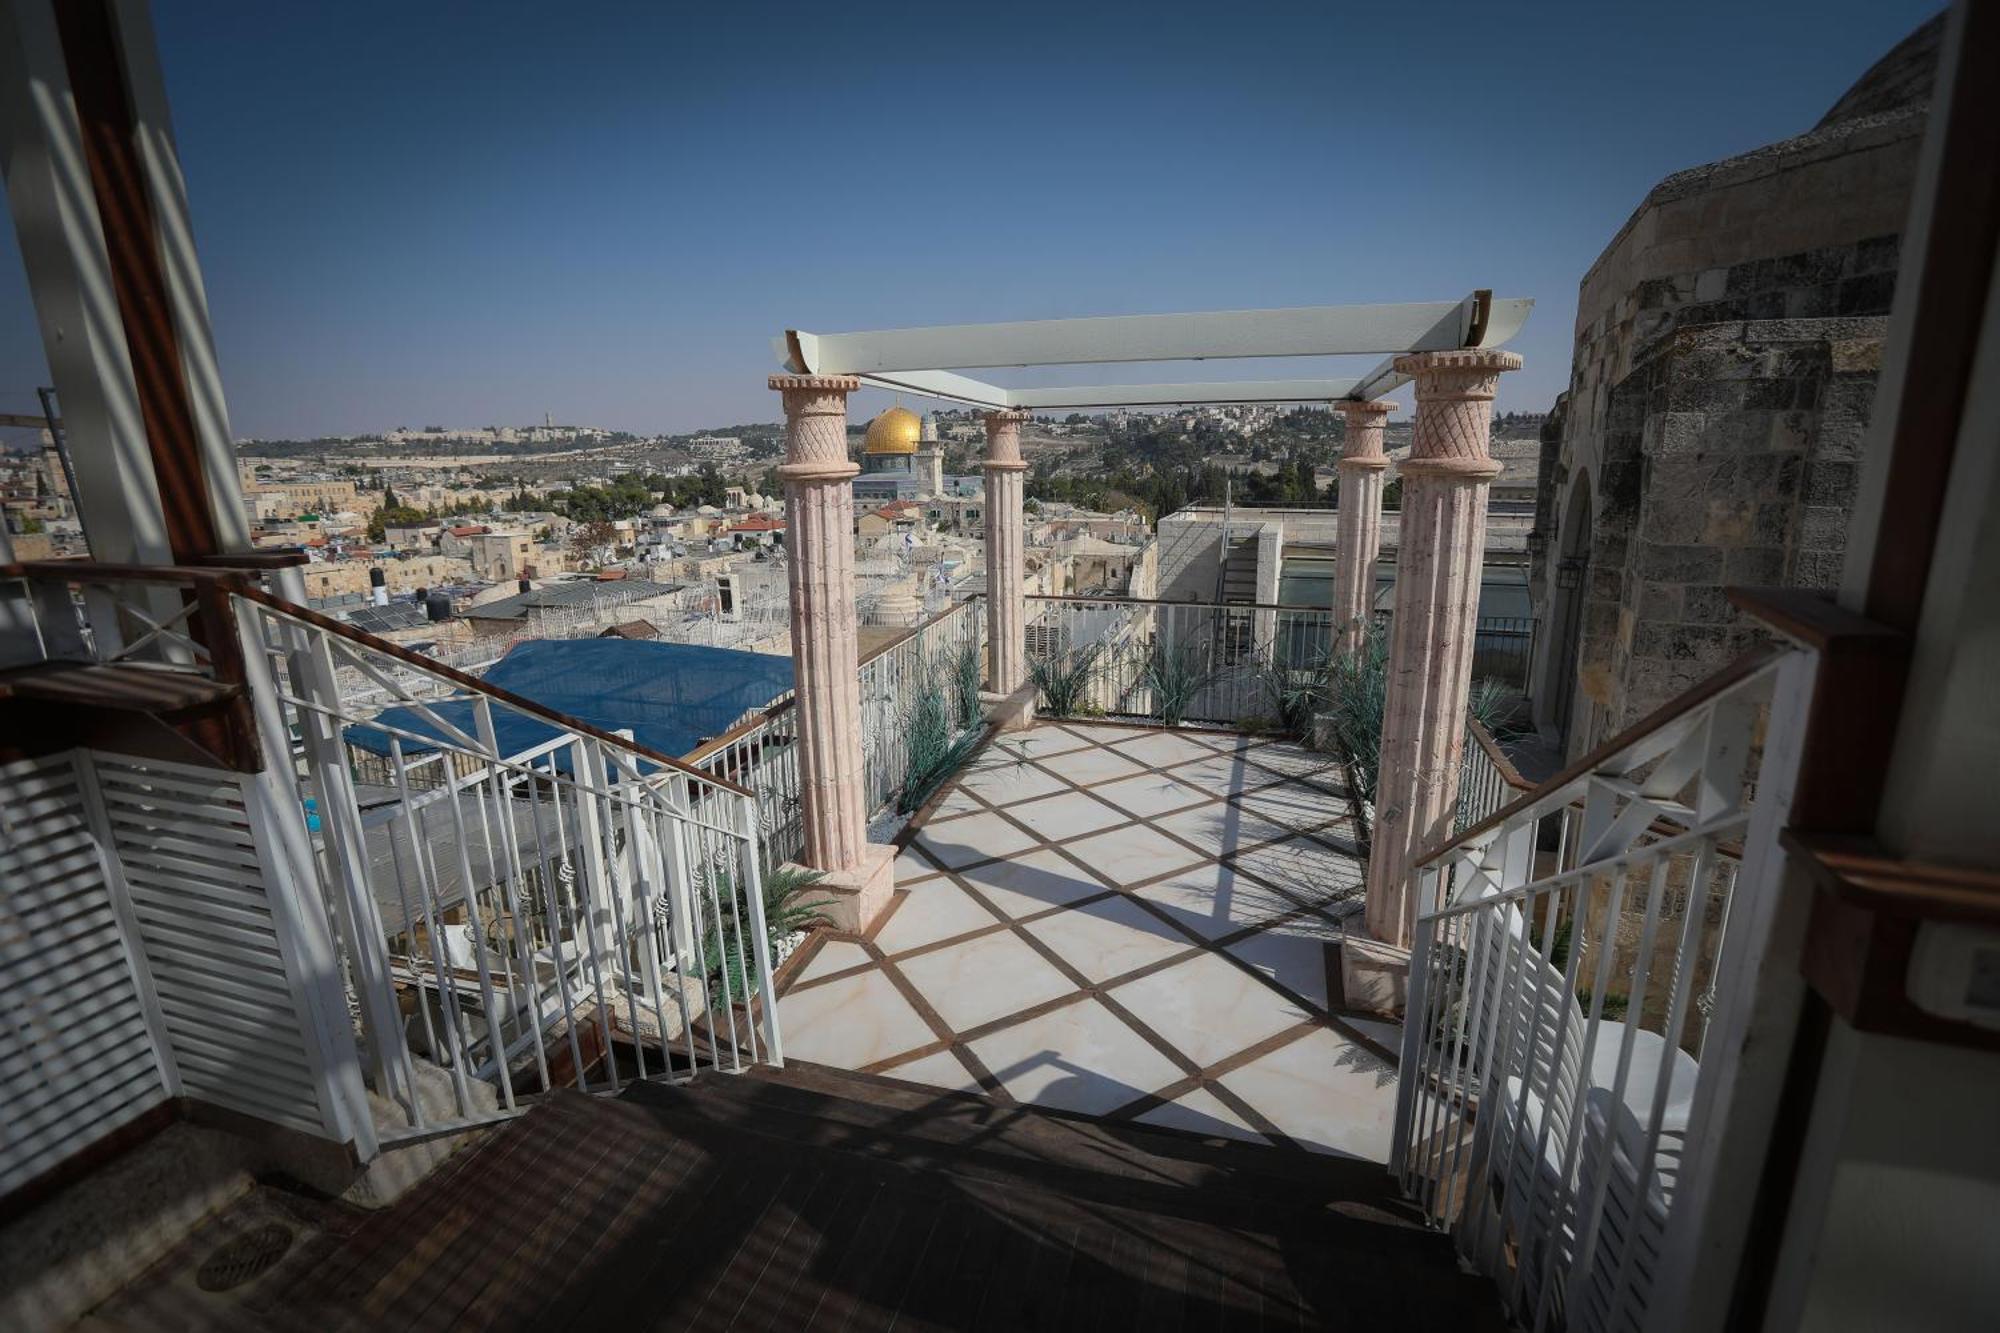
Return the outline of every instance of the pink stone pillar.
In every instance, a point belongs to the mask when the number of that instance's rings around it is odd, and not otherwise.
[[[1501,468],[1488,454],[1492,405],[1499,374],[1523,364],[1514,353],[1472,349],[1398,356],[1394,368],[1416,380],[1416,409],[1411,456],[1401,467],[1402,497],[1395,598],[1365,914],[1367,929],[1376,940],[1409,949],[1418,912],[1409,875],[1412,863],[1449,836],[1457,788],[1478,610],[1488,489]]]
[[[1348,401],[1340,403],[1346,419],[1346,441],[1338,466],[1339,487],[1337,538],[1332,609],[1338,652],[1351,656],[1365,641],[1373,613],[1375,566],[1380,548],[1383,475],[1388,463],[1383,445],[1386,417],[1396,404],[1384,400]]]
[[[1025,632],[1023,478],[1027,466],[1020,455],[1020,426],[1029,414],[1021,411],[996,411],[984,416],[988,440],[987,458],[984,463],[986,510],[986,556],[989,688],[1000,695],[1011,695],[1026,684]]]
[[[786,493],[791,636],[799,744],[799,772],[806,864],[828,874],[822,886],[835,896],[829,913],[846,929],[865,929],[889,898],[892,849],[868,845],[853,565],[853,504],[850,482],[860,469],[848,457],[845,399],[859,384],[852,376],[773,375],[769,387],[781,392],[787,419],[786,458],[776,470]]]

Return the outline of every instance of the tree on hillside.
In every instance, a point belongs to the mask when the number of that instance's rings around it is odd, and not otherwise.
[[[367,526],[367,536],[372,543],[385,540],[387,526],[413,526],[423,523],[429,516],[426,511],[412,507],[400,505],[391,506],[386,504],[372,515]]]
[[[617,531],[610,521],[600,519],[581,524],[572,532],[569,543],[569,551],[579,564],[593,567],[604,563],[606,551],[615,552],[617,541]]]

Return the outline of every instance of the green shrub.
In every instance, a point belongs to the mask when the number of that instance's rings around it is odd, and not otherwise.
[[[746,958],[737,930],[739,921],[746,936],[753,926],[747,896],[735,890],[734,877],[725,870],[718,872],[717,899],[721,907],[720,919],[711,921],[702,943],[705,976],[711,986],[719,987],[726,972],[728,989],[733,1000],[740,1002],[756,994],[758,980],[753,958]],[[830,923],[822,908],[823,899],[807,894],[824,876],[823,872],[785,864],[765,873],[762,884],[767,941],[774,947],[777,941],[793,933]]]
[[[984,719],[980,700],[981,672],[980,652],[976,638],[968,636],[961,644],[954,663],[955,687],[959,729],[964,730],[980,726]]]
[[[1101,645],[1094,644],[1087,647],[1067,649],[1030,663],[1030,674],[1039,691],[1042,711],[1052,716],[1065,717],[1080,715],[1084,710],[1095,667],[1102,652]]]
[[[981,738],[983,718],[978,699],[979,669],[976,643],[968,639],[952,656],[941,654],[927,666],[922,679],[916,685],[916,699],[905,722],[903,738],[906,760],[904,780],[895,803],[900,814],[914,811],[955,771]]]
[[[1337,656],[1327,665],[1325,710],[1330,717],[1333,738],[1340,753],[1352,768],[1362,799],[1374,804],[1385,708],[1389,650],[1386,624],[1373,623],[1364,642],[1352,656]],[[1497,681],[1485,679],[1475,682],[1468,698],[1468,714],[1498,738],[1511,734],[1508,724],[1518,706],[1518,695]]]
[[[1155,640],[1147,656],[1141,677],[1151,693],[1153,715],[1170,728],[1182,725],[1188,709],[1215,677],[1202,643],[1184,640],[1175,642]]]
[[[1335,659],[1330,655],[1317,662],[1301,667],[1288,666],[1273,662],[1258,667],[1258,685],[1270,709],[1269,716],[1276,730],[1303,742],[1311,739],[1315,718],[1331,706],[1335,694],[1334,677]]]
[[[1388,646],[1385,627],[1375,623],[1353,655],[1335,655],[1327,665],[1327,709],[1333,742],[1353,773],[1358,798],[1374,803],[1384,710]]]

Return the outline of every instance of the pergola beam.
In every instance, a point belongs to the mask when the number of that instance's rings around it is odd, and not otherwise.
[[[1412,352],[1498,347],[1513,337],[1528,318],[1531,299],[1495,299],[1483,289],[1455,302],[1343,306],[1091,318],[826,334],[792,330],[773,343],[781,362],[793,374],[856,375],[876,385],[996,410],[1304,401],[1376,397],[1406,381],[1393,370],[1393,357]],[[1385,354],[1390,357],[1363,379],[1313,379],[1009,389],[954,372],[965,369],[1127,362]]]
[[[787,339],[804,364],[791,365],[795,373],[864,375],[900,371],[1223,358],[1366,354],[1462,347],[1475,319],[1475,296],[1460,301],[1388,305],[1310,307],[1160,315],[1121,316],[827,334],[791,333]]]
[[[1301,379],[1262,381],[1228,381],[1009,389],[1010,406],[1028,410],[1091,407],[1121,407],[1303,402],[1322,402],[1346,396],[1357,383],[1352,377],[1333,379]]]
[[[1470,330],[1464,348],[1497,349],[1513,338],[1524,325],[1533,305],[1530,298],[1488,299],[1485,317]],[[1392,353],[1366,375],[1357,380],[1349,397],[1357,401],[1366,401],[1382,397],[1409,382],[1409,377],[1393,369],[1397,353]]]
[[[878,387],[911,392],[928,397],[996,410],[1003,410],[1011,406],[1009,390],[983,381],[941,370],[916,370],[883,375],[861,375],[862,382]]]
[[[1192,382],[1027,388],[1004,388],[943,371],[915,371],[858,377],[868,385],[996,410],[1038,411],[1080,408],[1178,406],[1225,404],[1325,402],[1349,396],[1359,381],[1352,378]]]

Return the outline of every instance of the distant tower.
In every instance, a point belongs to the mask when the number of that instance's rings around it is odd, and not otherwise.
[[[921,493],[937,497],[944,492],[943,470],[944,454],[939,446],[935,417],[927,413],[922,418],[919,446],[913,457],[913,471],[919,483]]]
[[[552,413],[545,411],[545,429],[553,429],[553,424]]]

